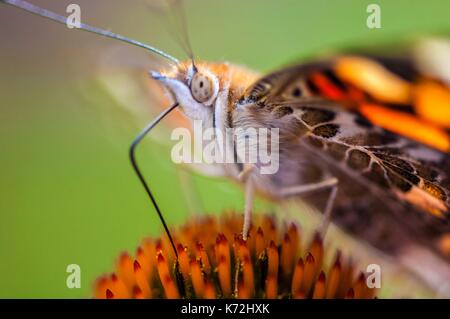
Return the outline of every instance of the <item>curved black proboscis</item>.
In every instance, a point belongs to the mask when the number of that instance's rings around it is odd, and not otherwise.
[[[136,159],[135,155],[136,147],[147,134],[165,117],[179,105],[176,103],[165,110],[154,119],[135,139],[131,145],[129,152],[130,160],[134,169],[136,173],[151,201],[155,209],[167,235],[174,251],[174,253],[178,261],[178,255],[176,247],[167,225],[162,214],[160,209],[152,193],[139,168]]]

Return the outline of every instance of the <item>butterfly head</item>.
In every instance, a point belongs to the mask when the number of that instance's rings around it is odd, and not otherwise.
[[[233,104],[233,99],[236,99],[243,94],[246,88],[255,81],[258,75],[247,69],[239,66],[226,63],[220,63],[198,62],[187,61],[180,63],[172,69],[166,72],[151,72],[151,76],[165,87],[175,102],[179,104],[183,112],[190,118],[194,120],[199,119],[204,121],[206,116],[211,120],[213,112],[218,111],[219,107],[223,109]]]
[[[223,74],[219,74],[206,63],[201,63],[195,64],[190,61],[188,62],[182,62],[169,71],[163,73],[151,72],[151,76],[165,87],[173,99],[178,103],[185,114],[192,119],[202,119],[205,114],[209,113],[213,110],[219,95],[219,91],[223,90],[226,84],[223,80]]]

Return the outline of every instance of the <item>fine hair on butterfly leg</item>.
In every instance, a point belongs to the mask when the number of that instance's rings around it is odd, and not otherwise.
[[[330,189],[330,193],[328,197],[326,205],[323,213],[323,217],[322,222],[319,228],[319,231],[322,237],[325,235],[326,231],[331,220],[331,216],[334,202],[337,194],[338,186],[338,178],[332,177],[316,183],[294,186],[282,189],[280,193],[282,197],[295,196],[301,195],[306,193],[318,191],[326,189]]]

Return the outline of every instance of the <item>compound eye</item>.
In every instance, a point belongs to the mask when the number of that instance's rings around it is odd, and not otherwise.
[[[213,86],[213,82],[211,78],[205,75],[200,73],[196,73],[193,77],[191,83],[191,92],[194,99],[201,103],[203,103],[211,99],[211,98],[214,93]]]

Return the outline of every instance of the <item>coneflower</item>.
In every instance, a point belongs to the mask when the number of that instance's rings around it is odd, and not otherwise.
[[[168,242],[165,238],[153,240],[145,239],[138,248],[134,258],[125,252],[118,259],[116,270],[113,274],[100,277],[96,282],[94,296],[100,298],[270,298],[374,298],[375,289],[370,289],[366,284],[366,275],[362,272],[357,273],[354,265],[350,258],[345,258],[339,251],[335,252],[331,264],[327,267],[324,262],[325,251],[321,237],[317,234],[308,242],[306,251],[301,249],[303,239],[299,227],[294,223],[277,226],[275,218],[265,215],[255,216],[249,234],[249,238],[245,242],[240,235],[242,216],[230,213],[217,217],[199,217],[190,221],[172,233],[177,246],[178,265]]]

